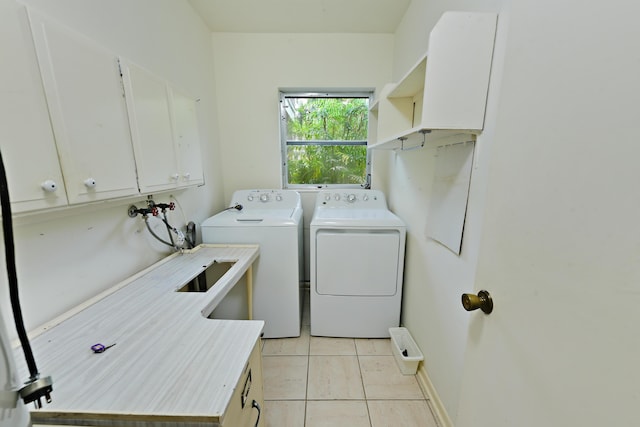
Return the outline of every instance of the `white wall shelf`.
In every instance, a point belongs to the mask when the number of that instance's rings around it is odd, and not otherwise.
[[[368,147],[372,149],[405,149],[423,145],[441,138],[457,134],[479,134],[483,128],[497,18],[496,13],[445,12],[430,33],[428,54],[423,55],[411,69],[396,83],[386,85],[381,91],[371,111],[377,121],[377,142]]]

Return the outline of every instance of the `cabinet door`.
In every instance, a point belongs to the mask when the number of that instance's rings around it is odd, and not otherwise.
[[[260,345],[261,343],[259,338],[253,350],[229,404],[222,419],[222,427],[252,427],[256,426],[261,427],[265,425],[263,410],[264,406],[262,369]]]
[[[13,212],[19,212],[67,205],[67,199],[50,122],[25,8],[13,2],[0,2],[0,52],[2,52],[3,65],[0,69],[0,146],[6,170]],[[52,184],[54,191],[45,191],[40,185],[47,180]]]
[[[141,192],[145,193],[176,188],[180,175],[178,171],[177,158],[174,145],[171,121],[171,117],[167,85],[165,81],[140,67],[121,58],[120,62],[123,75],[132,138],[138,172],[138,180]]]
[[[454,12],[445,12],[430,33],[424,92],[425,96],[422,123],[422,127],[436,129],[454,129],[483,130],[484,119],[491,67],[497,18],[496,13]]]
[[[137,194],[138,192],[132,146],[117,57],[85,37],[30,11],[33,35],[48,105],[70,203],[79,203]]]
[[[194,185],[199,185],[204,183],[202,163],[196,106],[197,101],[181,93],[175,89],[171,89],[171,110],[173,115],[174,133],[180,175],[178,185],[182,187]]]

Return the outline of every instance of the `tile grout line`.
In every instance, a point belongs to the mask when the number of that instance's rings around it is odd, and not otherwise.
[[[386,354],[379,354],[378,350],[367,351],[368,347],[360,349],[358,347],[356,338],[351,338],[358,366],[358,373],[360,376],[364,402],[366,406],[369,427],[373,427],[372,418],[372,410],[369,404],[376,401],[425,401],[431,417],[435,418],[433,415],[433,408],[421,389],[421,397],[409,397],[401,399],[384,399],[386,398],[371,399],[368,395],[364,382],[364,378],[362,362],[362,357],[383,356],[393,359],[393,355]],[[303,421],[302,426],[310,426],[307,416],[309,412],[308,408],[309,399],[310,375],[311,339],[310,330],[306,348],[305,353],[299,355],[307,357],[306,383],[305,386],[304,406],[302,412]],[[324,356],[335,358],[341,356],[347,356],[347,354],[343,354],[336,350],[326,355],[317,355]],[[344,402],[351,401],[357,401],[360,399],[318,399],[322,401],[340,401]],[[435,419],[436,426],[440,426]]]
[[[310,356],[311,334],[311,328],[309,324],[309,339],[307,345],[306,353],[307,359],[307,372],[305,392],[304,411],[303,426],[306,427],[307,423],[307,415],[308,407],[307,409],[308,395],[309,382],[310,362]],[[310,297],[309,300],[309,308],[308,306],[309,312],[309,322],[310,324]],[[304,314],[305,307],[303,307],[303,318]],[[304,302],[307,303],[306,295]]]
[[[371,412],[369,406],[369,400],[367,394],[367,393],[364,382],[364,376],[362,372],[362,369],[360,361],[360,354],[355,339],[354,340],[354,345],[356,353],[361,382],[364,396],[365,400],[365,404],[367,409],[367,413],[369,422],[369,426],[372,427]]]

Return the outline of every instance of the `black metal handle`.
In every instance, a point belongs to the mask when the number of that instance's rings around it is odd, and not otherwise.
[[[260,419],[261,413],[261,409],[259,403],[255,400],[253,400],[252,403],[252,408],[256,408],[258,412],[258,417],[255,424],[255,427],[259,427],[258,426]]]

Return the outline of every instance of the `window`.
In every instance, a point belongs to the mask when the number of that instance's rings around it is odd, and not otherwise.
[[[370,184],[370,164],[367,149],[368,127],[368,106],[372,92],[346,93],[301,93],[281,92],[280,98],[283,180],[284,188],[327,187],[361,187],[368,188]]]

